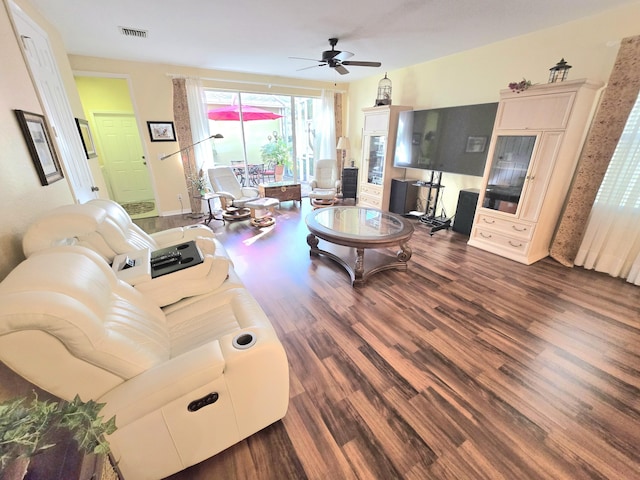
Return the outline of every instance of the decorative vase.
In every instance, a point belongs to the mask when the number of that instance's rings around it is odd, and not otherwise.
[[[283,180],[284,170],[284,165],[282,164],[277,164],[274,169],[275,173],[275,182],[279,182]]]

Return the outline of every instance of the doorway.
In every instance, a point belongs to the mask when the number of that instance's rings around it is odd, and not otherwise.
[[[130,114],[112,114],[94,113],[94,119],[96,127],[96,136],[101,148],[103,159],[104,172],[113,200],[123,205],[142,202],[153,203],[153,193],[146,162],[135,117]]]
[[[123,206],[133,218],[144,218],[158,215],[151,173],[145,157],[142,140],[131,97],[128,80],[124,78],[116,78],[75,76],[76,83],[83,107],[96,141],[96,150],[110,198]]]

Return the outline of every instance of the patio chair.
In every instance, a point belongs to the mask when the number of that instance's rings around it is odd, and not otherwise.
[[[264,181],[268,183],[270,181],[275,181],[275,162],[273,161],[269,161],[264,168],[263,175]]]

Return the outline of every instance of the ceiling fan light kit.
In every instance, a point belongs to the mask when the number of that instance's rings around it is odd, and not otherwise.
[[[311,60],[316,62],[319,64],[313,66],[300,69],[303,70],[310,68],[324,66],[328,66],[342,75],[348,74],[350,72],[344,67],[349,66],[380,67],[382,63],[378,62],[362,61],[351,61],[347,59],[352,57],[354,54],[350,52],[336,50],[335,47],[339,39],[330,37],[329,42],[332,50],[326,50],[322,52],[321,59],[318,60],[300,57],[289,57],[296,59]]]
[[[392,84],[391,80],[387,76],[386,72],[384,78],[379,81],[378,85],[377,96],[375,106],[391,105],[392,102],[391,98],[392,88]]]

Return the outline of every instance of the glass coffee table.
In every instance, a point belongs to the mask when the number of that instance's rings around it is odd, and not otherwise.
[[[307,237],[311,255],[324,255],[338,263],[349,273],[353,286],[363,285],[370,276],[383,270],[394,269],[405,271],[412,252],[408,242],[414,231],[413,225],[399,215],[371,208],[352,206],[336,206],[316,209],[306,217],[306,223],[310,233]],[[381,249],[400,246],[395,257]]]

